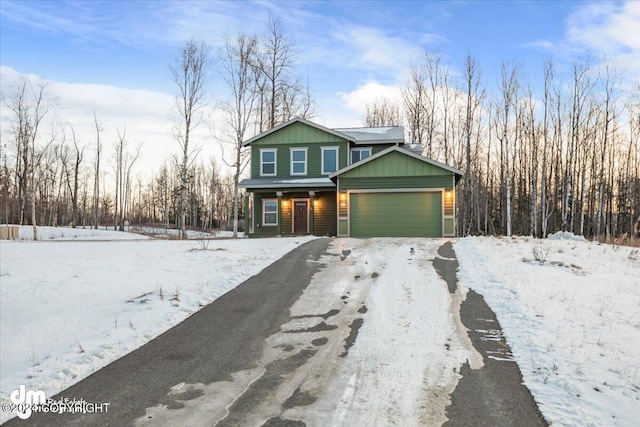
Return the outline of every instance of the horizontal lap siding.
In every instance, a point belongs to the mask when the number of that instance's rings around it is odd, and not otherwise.
[[[262,199],[276,199],[275,193],[255,193],[254,200],[254,212],[255,216],[254,219],[255,223],[254,232],[254,236],[266,237],[271,236],[276,236],[278,227],[276,226],[263,226],[262,221]]]
[[[314,227],[314,234],[320,236],[328,235],[333,236],[337,235],[336,200],[336,194],[333,192],[324,192],[322,193],[318,193],[318,201],[317,205],[314,209],[315,214],[314,219],[315,222]]]
[[[310,230],[310,233],[322,236],[327,235],[334,236],[337,234],[336,203],[336,193],[331,191],[316,191],[316,195],[317,203],[312,212],[314,213],[314,230]],[[292,235],[292,221],[293,217],[292,213],[293,199],[311,199],[308,190],[299,192],[285,193],[281,200],[280,209],[281,235]],[[277,236],[277,226],[266,226],[262,225],[262,199],[277,199],[275,192],[255,192],[254,201],[255,224],[253,236],[260,237]]]

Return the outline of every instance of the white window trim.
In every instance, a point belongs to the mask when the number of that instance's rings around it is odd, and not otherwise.
[[[268,199],[262,199],[262,225],[267,227],[276,226],[278,225],[278,210],[279,208],[278,203],[278,199],[276,198],[270,198]],[[275,212],[276,218],[275,223],[266,223],[265,216],[266,212],[265,210],[265,206],[266,202],[274,202],[276,206],[276,210]],[[268,212],[271,213],[275,213],[273,212]]]
[[[352,159],[352,153],[355,151],[361,152],[362,151],[369,151],[369,155],[368,157],[372,156],[372,147],[354,147],[350,149],[349,156],[349,164],[353,164]],[[362,159],[358,160],[361,161]]]
[[[308,147],[293,147],[291,148],[290,149],[290,175],[295,176],[303,176],[307,175],[307,173],[308,167],[307,169],[308,161]],[[304,168],[304,172],[300,173],[294,173],[294,170],[293,165],[294,167],[293,152],[296,151],[302,151],[305,153]],[[296,163],[303,163],[300,161],[296,161]]]
[[[260,176],[276,176],[277,174],[277,148],[271,148],[267,149],[260,149]],[[265,152],[273,152],[274,154],[274,173],[272,174],[267,174],[263,173],[263,160],[262,153]],[[272,162],[268,162],[269,165]]]
[[[340,169],[339,162],[339,148],[341,147],[336,146],[333,146],[329,147],[321,147],[321,170],[322,168],[321,174],[324,175],[330,175],[330,174],[335,172]],[[325,171],[324,166],[325,168],[325,164],[324,160],[325,156],[325,151],[329,151],[330,150],[335,151],[336,153],[336,171]]]

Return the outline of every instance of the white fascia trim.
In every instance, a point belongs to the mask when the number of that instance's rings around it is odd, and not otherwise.
[[[392,146],[369,157],[359,162],[350,165],[328,176],[331,178],[349,171],[357,167],[359,167],[367,163],[385,155],[393,151],[396,151],[424,162],[441,168],[458,175],[463,176],[463,173],[457,169],[444,164],[406,150],[396,146]]]

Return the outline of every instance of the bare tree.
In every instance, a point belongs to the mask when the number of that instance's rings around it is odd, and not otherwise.
[[[256,128],[258,132],[262,132],[290,119],[296,116],[311,118],[315,113],[315,107],[308,81],[305,85],[295,73],[296,63],[296,50],[292,35],[288,33],[281,20],[270,14],[265,35],[260,40],[251,62],[254,69],[255,85],[257,92]]]
[[[519,68],[517,65],[509,65],[503,63],[501,71],[501,94],[500,107],[501,111],[499,119],[501,126],[500,133],[498,137],[501,143],[501,169],[503,172],[503,179],[505,191],[505,213],[506,235],[510,237],[512,233],[512,169],[514,166],[511,151],[512,153],[514,143],[510,129],[510,124],[513,119],[513,109],[517,102],[519,87],[519,78],[518,80]]]
[[[101,151],[102,149],[100,137],[103,130],[102,125],[98,121],[95,110],[93,116],[94,120],[94,124],[96,132],[96,146],[94,166],[94,183],[93,192],[92,215],[92,224],[95,229],[97,229],[99,224],[99,214],[100,188],[100,169]]]
[[[54,135],[44,148],[39,149],[37,145],[40,127],[43,119],[54,106],[54,101],[49,98],[46,89],[48,84],[44,83],[33,84],[27,77],[22,76],[18,81],[15,95],[8,101],[8,106],[14,117],[13,130],[17,151],[18,165],[16,169],[16,176],[19,184],[20,212],[19,222],[24,225],[27,200],[30,200],[31,210],[31,221],[33,228],[34,240],[37,240],[36,207],[35,180],[35,172],[44,154],[53,141]]]
[[[256,55],[258,44],[258,38],[240,34],[233,40],[226,39],[222,60],[224,68],[224,78],[230,94],[230,100],[224,104],[227,125],[231,133],[222,139],[224,143],[231,145],[233,161],[227,161],[223,155],[222,159],[233,170],[233,238],[237,238],[238,228],[239,202],[239,183],[240,177],[248,163],[248,149],[242,145],[247,132],[253,120],[256,108],[257,94],[255,87],[254,69],[251,65],[252,58]],[[222,148],[224,153],[224,145],[221,143]]]
[[[475,133],[474,126],[478,126],[477,115],[484,97],[484,92],[480,86],[480,72],[475,58],[469,54],[465,59],[464,70],[464,79],[466,98],[465,112],[463,130],[465,149],[465,168],[466,175],[463,190],[463,203],[462,218],[464,226],[463,232],[465,235],[471,232],[473,216],[474,197],[477,193],[478,176],[476,172],[472,170],[472,157],[475,157],[472,152],[472,140]]]
[[[402,125],[402,119],[399,105],[390,101],[386,96],[378,99],[371,104],[366,104],[366,114],[364,121],[365,126],[371,127],[394,126],[398,126]]]
[[[176,107],[182,122],[179,126],[176,122],[174,137],[181,147],[181,155],[179,173],[180,178],[179,217],[181,238],[186,240],[186,233],[187,189],[189,180],[188,173],[189,166],[195,156],[190,144],[190,137],[193,130],[206,119],[203,109],[209,104],[206,98],[206,85],[210,74],[211,62],[209,55],[209,50],[205,44],[192,39],[186,42],[179,57],[170,68],[172,79],[179,89],[179,93],[176,97]]]
[[[401,91],[403,101],[404,113],[407,121],[412,142],[420,143],[425,142],[426,138],[425,119],[426,113],[425,104],[428,94],[427,92],[425,72],[421,66],[411,65],[408,72],[408,75],[405,80],[405,84]]]
[[[63,164],[64,171],[66,176],[66,181],[70,196],[71,196],[72,210],[72,227],[76,229],[78,221],[78,194],[79,182],[80,168],[86,146],[80,147],[73,126],[68,124],[71,134],[75,156],[73,165],[70,168],[69,161],[69,156],[61,154],[60,158]],[[61,152],[68,149],[64,145],[64,140],[67,138],[63,138],[63,142],[60,148]],[[73,187],[71,182],[73,179]]]
[[[114,230],[124,231],[124,219],[128,212],[128,208],[130,197],[131,184],[130,177],[131,170],[139,157],[141,146],[137,145],[132,155],[127,149],[128,145],[126,138],[126,125],[122,132],[116,127],[118,138],[115,145],[115,163],[113,167],[115,175],[114,220]]]
[[[605,185],[605,161],[611,150],[610,146],[613,132],[615,132],[614,126],[616,118],[617,112],[618,92],[617,88],[620,82],[619,72],[606,61],[601,67],[602,99],[600,103],[603,125],[601,142],[600,147],[601,151],[599,172],[598,173],[598,202],[596,220],[596,229],[595,234],[598,238],[602,230],[603,208]]]

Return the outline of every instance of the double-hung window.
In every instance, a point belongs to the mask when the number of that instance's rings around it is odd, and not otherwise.
[[[307,175],[307,148],[290,148],[291,160],[291,175]]]
[[[322,147],[321,152],[322,174],[325,175],[330,174],[338,170],[338,147]]]
[[[263,210],[263,220],[262,222],[264,226],[276,226],[278,223],[278,206],[277,199],[262,199]]]
[[[365,159],[370,156],[371,156],[371,148],[355,148],[351,149],[351,164],[358,162]]]
[[[276,160],[277,154],[277,149],[260,149],[260,176],[276,176],[277,164]]]

